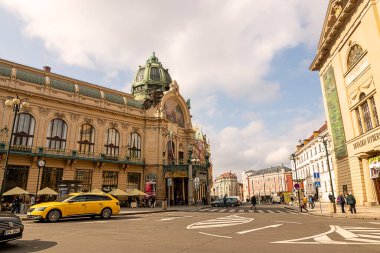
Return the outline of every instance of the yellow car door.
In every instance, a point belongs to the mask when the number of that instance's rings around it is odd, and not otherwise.
[[[98,195],[87,195],[86,198],[86,214],[100,214],[103,207],[104,196]]]
[[[73,198],[66,202],[65,207],[65,211],[64,216],[72,216],[85,214],[86,204],[86,197],[87,196],[81,195]]]

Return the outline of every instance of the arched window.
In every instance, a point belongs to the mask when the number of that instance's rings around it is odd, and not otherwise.
[[[175,159],[175,149],[174,142],[170,140],[169,142],[168,140],[167,146],[168,160],[171,161]]]
[[[34,135],[35,121],[33,117],[29,114],[25,113],[20,113],[19,115],[18,113],[15,121],[15,125],[14,132],[12,135],[12,145],[23,146],[32,146]]]
[[[53,149],[65,149],[66,145],[67,131],[67,124],[61,119],[53,119],[49,124],[48,128],[47,143],[47,147]]]
[[[95,134],[95,130],[93,126],[89,124],[83,124],[81,127],[79,141],[78,140],[79,148],[79,152],[82,153],[93,153],[94,151]]]
[[[116,129],[112,128],[111,128],[107,130],[106,140],[105,144],[106,150],[106,155],[111,155],[115,156],[119,155],[119,147],[120,137],[119,133]]]
[[[144,79],[144,74],[145,68],[141,68],[138,73],[136,77],[136,80],[137,82],[145,80]]]
[[[347,60],[347,69],[351,68],[361,57],[363,55],[363,51],[361,47],[357,44],[354,44],[350,49]]]
[[[130,134],[128,146],[129,148],[129,156],[132,158],[141,158],[141,138],[139,134],[135,132],[133,132]]]
[[[151,67],[150,70],[150,79],[153,80],[159,81],[160,79],[160,72],[159,68],[155,67]]]

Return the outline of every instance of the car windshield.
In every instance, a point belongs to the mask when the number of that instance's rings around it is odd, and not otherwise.
[[[65,195],[61,197],[56,199],[54,202],[63,202],[68,199],[74,196],[70,195]]]

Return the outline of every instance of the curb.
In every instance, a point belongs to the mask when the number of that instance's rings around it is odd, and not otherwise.
[[[369,220],[380,220],[380,217],[369,217],[361,215],[352,216],[350,215],[338,215],[331,213],[322,213],[310,212],[306,212],[309,214],[315,216],[328,217],[333,218],[348,219],[352,219]],[[299,211],[295,209],[290,207],[283,207],[286,209],[290,209],[295,211]]]

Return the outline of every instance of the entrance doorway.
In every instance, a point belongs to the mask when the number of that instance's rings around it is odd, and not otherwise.
[[[172,178],[172,185],[170,188],[170,204],[173,205],[185,205],[189,202],[187,201],[188,197],[188,178]],[[166,192],[168,193],[169,189],[168,185],[167,187],[166,185]],[[167,194],[166,194],[167,197],[169,195]]]

